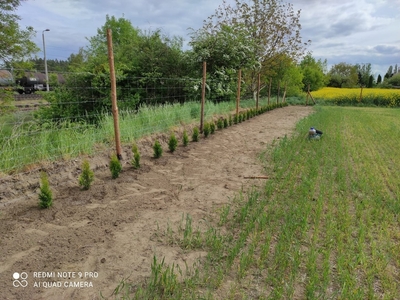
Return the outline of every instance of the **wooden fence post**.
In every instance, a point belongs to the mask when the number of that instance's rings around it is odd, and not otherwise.
[[[236,114],[238,117],[239,111],[240,94],[241,86],[241,69],[239,69],[238,74],[238,79],[237,90],[236,107]]]
[[[284,91],[284,93],[282,99],[282,103],[286,102],[285,101],[287,89],[287,82],[285,82]]]
[[[276,104],[280,103],[279,102],[280,90],[280,80],[278,80],[278,89],[277,93]]]
[[[121,145],[119,125],[118,110],[117,102],[116,81],[114,62],[113,48],[112,39],[112,33],[111,29],[107,29],[108,54],[110,70],[111,91],[112,111],[114,122],[114,128],[116,148],[116,154],[119,160],[122,160],[122,150]]]
[[[256,109],[258,112],[259,102],[260,86],[260,77],[261,77],[260,73],[258,73],[258,77],[257,90],[256,106]]]
[[[203,67],[202,86],[202,90],[201,107],[200,126],[200,130],[199,130],[202,134],[203,130],[204,124],[204,112],[205,98],[206,80],[206,61],[203,61]]]
[[[270,104],[271,91],[272,85],[272,78],[270,78],[269,84],[268,99],[268,107]]]

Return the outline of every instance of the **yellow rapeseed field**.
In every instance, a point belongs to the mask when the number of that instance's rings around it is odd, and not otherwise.
[[[400,107],[400,89],[389,89],[367,88],[363,88],[361,94],[361,88],[336,88],[326,87],[320,90],[312,92],[313,97],[316,99],[321,100],[327,103],[332,102],[332,104],[343,105],[349,105],[358,104],[371,105],[393,107]]]

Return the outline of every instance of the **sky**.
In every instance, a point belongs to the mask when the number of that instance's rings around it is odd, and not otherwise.
[[[20,27],[33,26],[37,33],[34,40],[42,51],[37,53],[37,57],[43,57],[43,44],[42,33],[46,28],[51,30],[44,32],[47,59],[54,59],[65,60],[73,53],[77,53],[80,47],[88,46],[87,38],[97,35],[97,29],[105,25],[106,15],[125,18],[131,21],[132,25],[143,30],[160,30],[168,36],[181,36],[186,44],[190,41],[189,28],[198,29],[202,27],[203,20],[210,16],[223,0],[27,0],[22,2],[16,13],[21,17]],[[376,78],[380,73],[383,78],[390,65],[400,67],[400,0],[338,0],[334,1],[314,0],[286,0],[293,5],[295,10],[301,10],[300,21],[302,26],[301,35],[304,42],[311,40],[311,45],[307,48],[315,59],[327,60],[329,70],[331,66],[343,62],[350,64],[361,64],[370,63],[372,67],[372,73]],[[235,0],[227,0],[229,4]]]

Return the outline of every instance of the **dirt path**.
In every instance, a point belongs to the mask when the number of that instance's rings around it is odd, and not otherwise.
[[[149,137],[138,144],[142,155],[141,169],[135,170],[125,163],[123,172],[117,180],[112,180],[107,166],[108,158],[107,154],[90,158],[91,165],[95,170],[95,182],[89,191],[81,191],[77,185],[81,161],[60,162],[48,167],[50,182],[55,198],[54,206],[48,210],[41,210],[37,208],[39,181],[39,172],[0,177],[0,253],[0,281],[1,299],[100,299],[99,290],[107,297],[121,280],[129,276],[130,281],[138,282],[149,276],[153,254],[160,258],[165,257],[165,262],[191,266],[196,259],[206,254],[202,252],[184,252],[179,247],[158,242],[154,237],[157,232],[179,227],[183,215],[190,214],[196,224],[211,215],[239,191],[262,181],[245,179],[244,176],[262,175],[262,168],[256,157],[272,141],[292,132],[295,123],[312,112],[310,107],[289,106],[269,112],[215,133],[207,139],[202,138],[198,143],[191,143],[185,148],[180,146],[174,154],[168,153],[166,143],[163,157],[157,160],[152,158],[152,141]],[[130,149],[126,148],[125,162],[129,161]]]

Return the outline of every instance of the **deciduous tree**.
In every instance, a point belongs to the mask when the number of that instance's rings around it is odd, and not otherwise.
[[[330,70],[328,74],[330,78],[329,85],[329,86],[342,88],[343,87],[355,87],[357,86],[358,78],[357,70],[356,66],[341,62],[341,63],[333,65]]]
[[[292,4],[283,2],[279,0],[253,0],[249,1],[241,0],[235,0],[234,5],[230,5],[224,0],[221,6],[204,22],[202,30],[211,34],[214,34],[226,25],[235,28],[245,28],[247,32],[245,35],[249,44],[256,45],[253,55],[258,64],[248,70],[245,74],[245,80],[249,82],[249,86],[252,92],[257,91],[258,73],[262,73],[262,85],[261,89],[265,87],[270,77],[270,70],[274,68],[274,64],[280,64],[279,58],[283,53],[292,59],[297,60],[304,52],[304,45],[301,40],[300,32],[301,28],[300,21],[300,11],[295,12]]]
[[[39,50],[35,43],[30,40],[35,36],[36,32],[34,31],[33,27],[29,26],[25,29],[21,29],[18,23],[20,17],[15,13],[22,0],[1,0],[0,5],[0,64],[2,64],[10,66],[11,62],[21,60],[32,54],[33,54]]]

